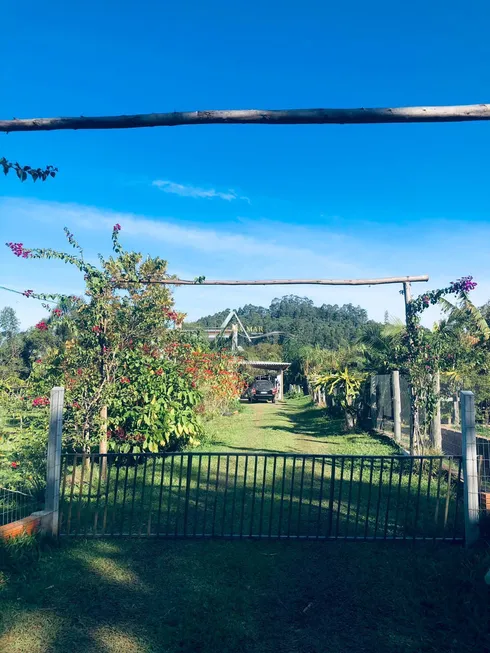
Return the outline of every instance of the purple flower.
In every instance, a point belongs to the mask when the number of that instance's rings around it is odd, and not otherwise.
[[[17,243],[9,242],[11,243],[7,243],[7,245],[11,250],[14,254],[15,256],[24,258],[28,258],[31,254],[31,250],[25,249],[22,243]]]
[[[121,229],[121,225],[118,223],[116,223],[113,228],[114,233],[115,232],[119,232]]]
[[[462,292],[467,293],[475,289],[477,285],[477,283],[473,281],[473,276],[467,276],[459,279],[454,282],[451,282],[450,288],[450,292],[456,294]]]

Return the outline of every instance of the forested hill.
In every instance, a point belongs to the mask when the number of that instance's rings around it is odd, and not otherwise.
[[[347,304],[342,306],[334,305],[315,306],[311,299],[290,295],[273,300],[269,308],[247,304],[236,311],[247,330],[265,333],[272,331],[283,331],[287,335],[292,335],[299,344],[317,345],[324,348],[336,348],[354,341],[368,322],[367,312],[363,308]],[[208,328],[219,327],[229,313],[230,309],[226,309],[213,315],[203,317],[196,322],[203,327]]]

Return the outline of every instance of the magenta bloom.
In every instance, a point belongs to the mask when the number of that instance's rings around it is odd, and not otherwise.
[[[62,310],[58,308],[54,308],[56,309],[53,309],[52,314],[58,317],[62,316]]]
[[[462,292],[467,293],[475,289],[477,285],[477,283],[473,281],[473,276],[467,276],[459,279],[454,282],[451,282],[450,288],[450,292],[457,294],[457,293]]]
[[[119,232],[121,229],[121,225],[118,223],[116,223],[113,228],[114,233],[115,232]]]
[[[31,297],[33,294],[35,292],[31,289],[27,290],[22,293],[25,297]]]
[[[31,250],[25,249],[22,243],[17,243],[9,242],[11,243],[7,243],[7,245],[11,250],[14,254],[15,256],[24,258],[28,258],[31,254]]]
[[[48,326],[45,321],[41,321],[35,325],[35,328],[41,331],[46,331],[48,330]]]

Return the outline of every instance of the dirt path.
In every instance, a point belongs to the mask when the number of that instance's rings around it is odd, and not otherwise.
[[[346,434],[342,433],[342,423],[336,420],[328,420],[325,416],[324,411],[312,405],[308,398],[275,403],[243,404],[241,412],[233,416],[220,418],[210,425],[208,440],[202,445],[201,450],[212,451],[265,451],[279,453],[308,453],[325,454],[330,453],[389,454],[395,451],[390,444],[364,433]]]

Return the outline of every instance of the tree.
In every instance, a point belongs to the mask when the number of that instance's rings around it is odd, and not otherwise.
[[[9,307],[4,307],[0,312],[0,374],[4,379],[14,375],[20,370],[19,349],[19,335],[20,323],[13,308]]]
[[[47,295],[26,291],[29,296],[45,300],[57,300],[61,304],[52,310],[50,318],[37,324],[36,330],[43,333],[63,329],[72,336],[58,346],[48,350],[46,358],[36,366],[32,376],[40,391],[47,392],[52,384],[61,383],[67,387],[67,398],[71,405],[71,419],[78,443],[88,451],[95,441],[99,441],[99,450],[104,454],[107,449],[107,434],[112,418],[109,410],[116,405],[121,386],[134,382],[125,371],[130,365],[126,353],[132,350],[141,357],[148,355],[159,356],[159,349],[168,337],[170,325],[181,323],[183,316],[173,310],[173,301],[168,287],[158,284],[145,284],[143,280],[167,279],[166,262],[159,258],[143,258],[141,254],[123,250],[119,242],[120,225],[115,224],[112,235],[114,255],[104,259],[101,255],[99,268],[84,260],[82,249],[70,232],[65,228],[67,239],[77,253],[70,254],[49,249],[27,249],[20,243],[8,243],[9,247],[15,255],[25,258],[57,259],[75,267],[85,276],[87,302],[78,297],[67,298],[60,295]],[[149,394],[146,401],[152,402],[154,397]],[[141,373],[149,368],[141,367]],[[188,378],[185,382],[190,386],[191,382]],[[167,433],[169,441],[173,434]]]

